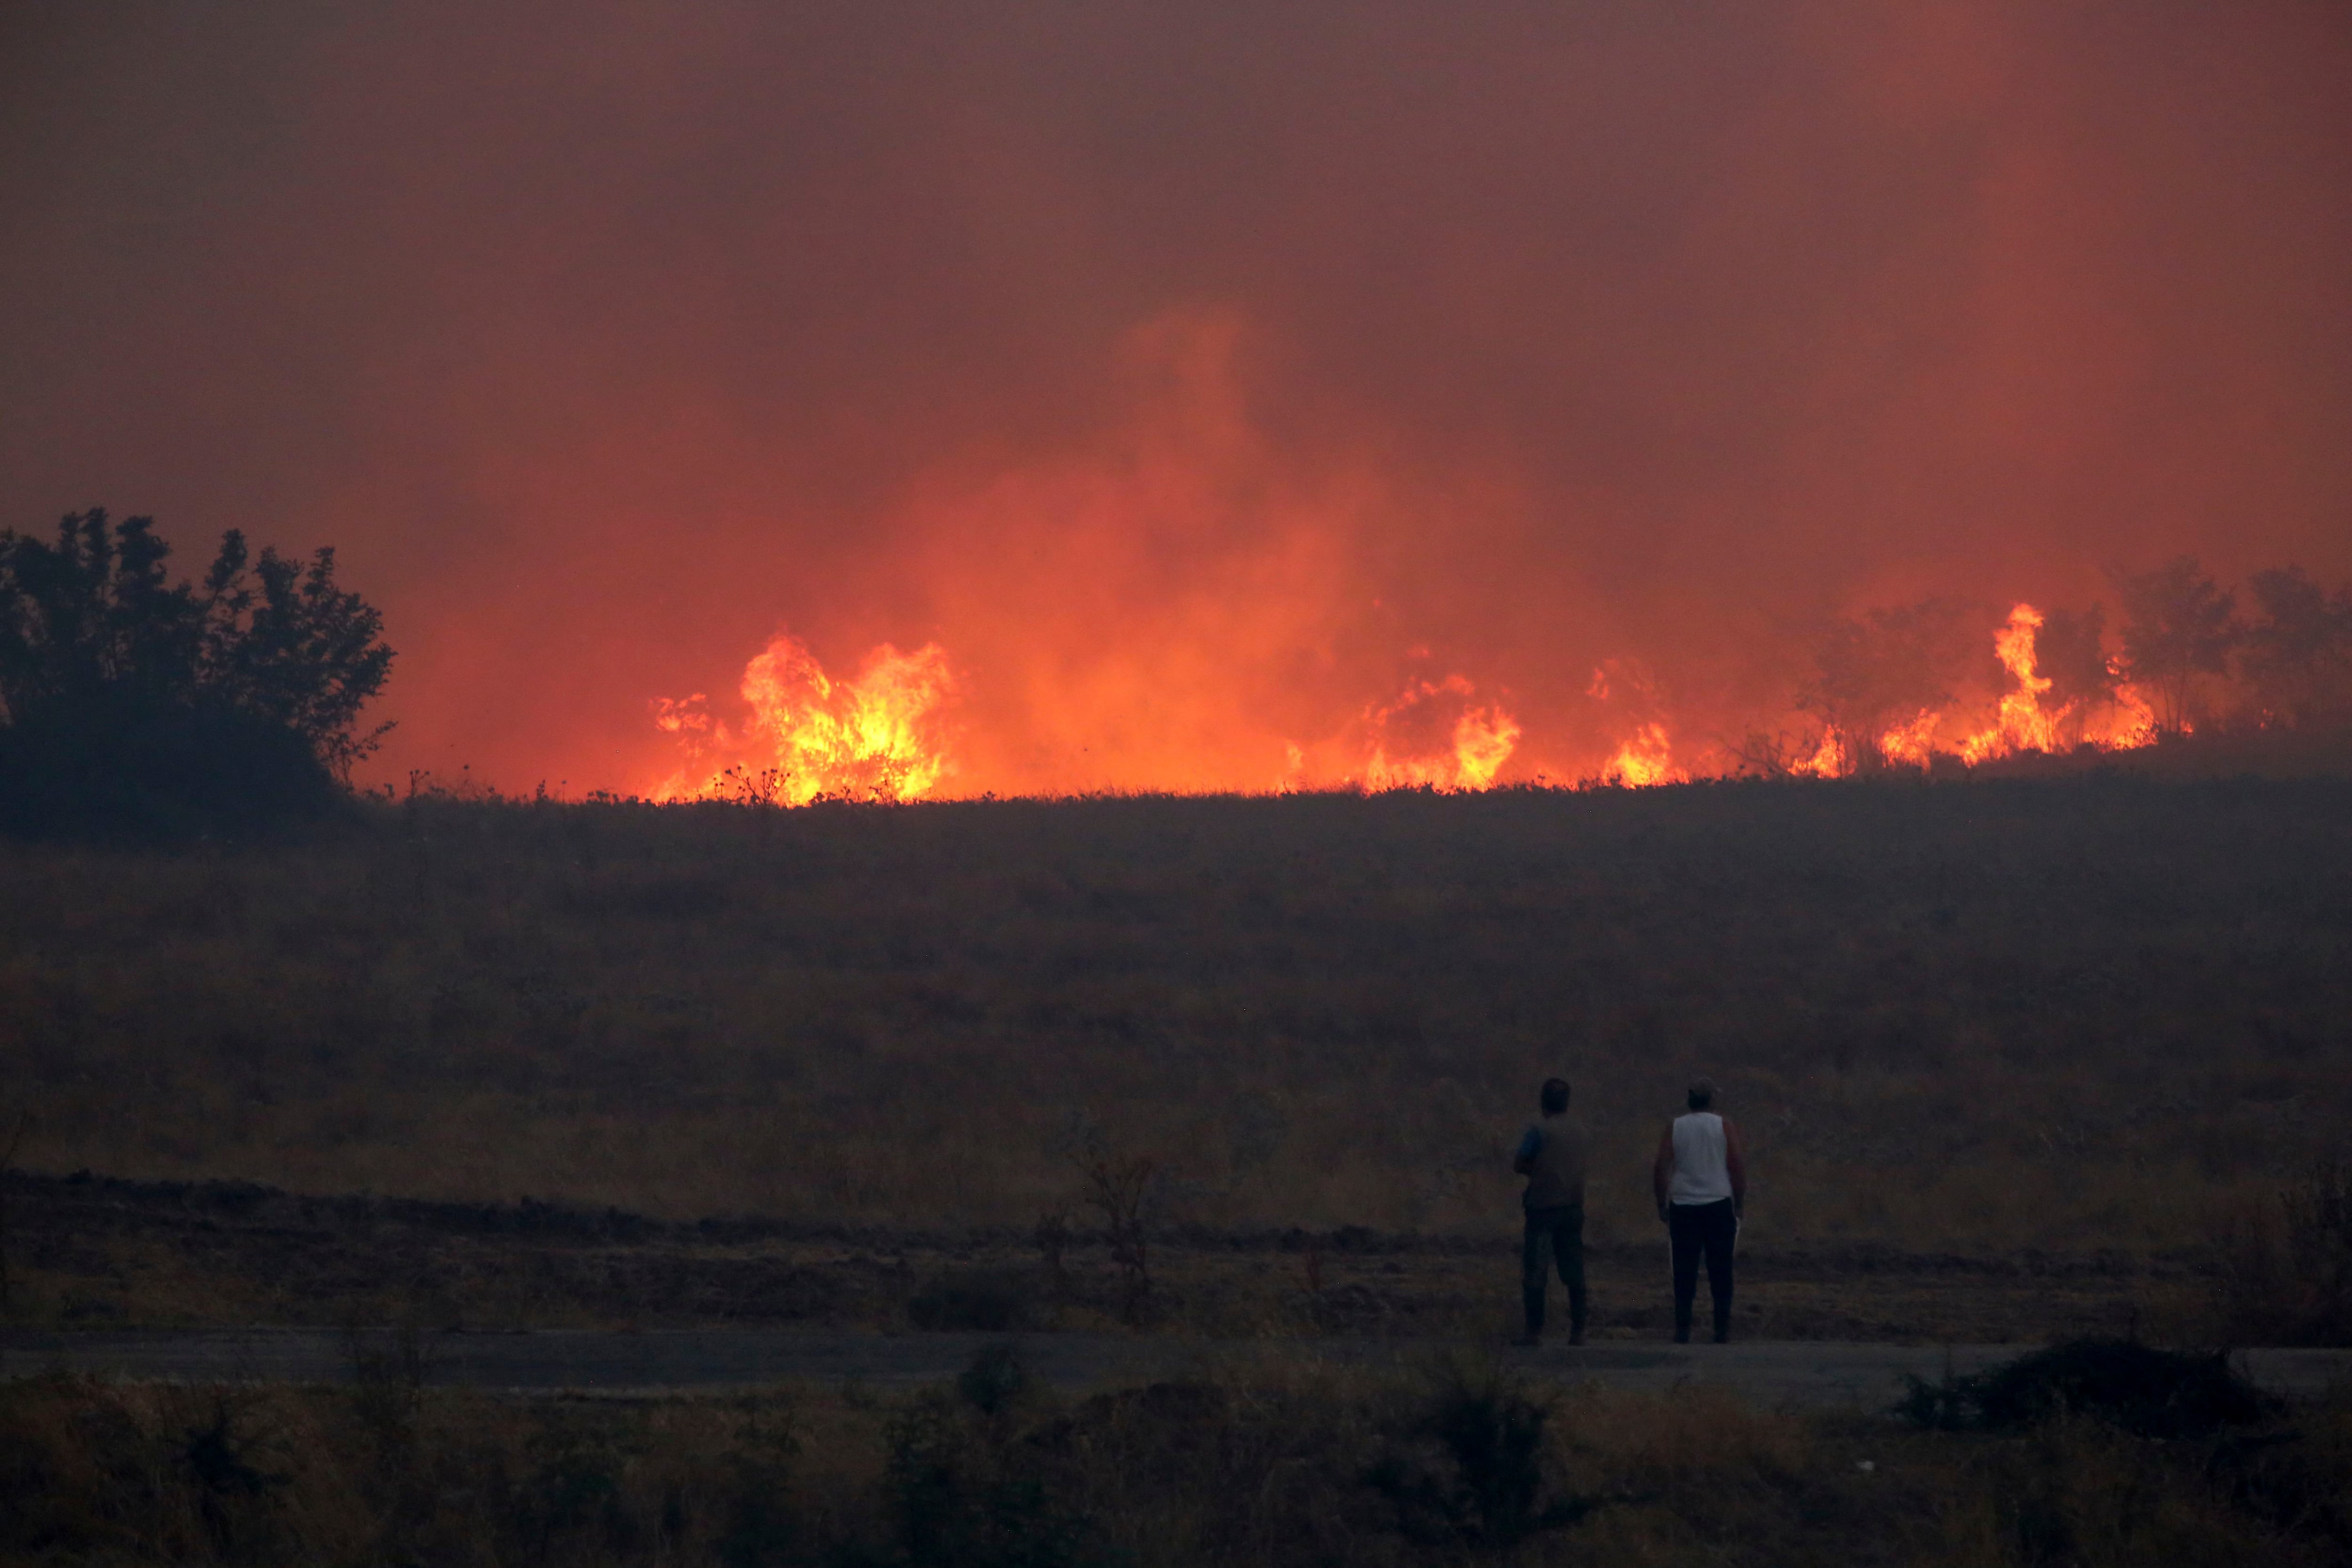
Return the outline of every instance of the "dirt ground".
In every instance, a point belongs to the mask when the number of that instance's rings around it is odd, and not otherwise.
[[[1141,1330],[1227,1337],[1498,1335],[1516,1326],[1517,1259],[1511,1237],[1420,1236],[1370,1232],[1174,1233],[1150,1238],[1146,1292],[1098,1237],[1076,1232],[1061,1244],[1019,1234],[792,1225],[741,1218],[679,1224],[530,1202],[503,1205],[429,1203],[367,1195],[305,1196],[238,1183],[135,1183],[82,1173],[66,1176],[14,1173],[5,1185],[9,1318],[18,1328],[85,1329],[411,1323],[434,1330],[782,1328],[982,1331]],[[2187,1256],[1907,1253],[1865,1246],[1814,1250],[1758,1247],[1742,1253],[1737,1326],[1740,1338],[1932,1344],[2040,1342],[2095,1332],[2191,1338],[2208,1284],[2204,1259]],[[1662,1339],[1670,1327],[1664,1243],[1594,1249],[1589,1254],[1595,1341]]]

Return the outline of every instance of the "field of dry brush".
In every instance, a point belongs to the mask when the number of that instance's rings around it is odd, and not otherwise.
[[[1703,785],[1669,790],[975,803],[796,810],[412,800],[289,842],[160,853],[0,845],[0,1092],[35,1118],[20,1164],[149,1178],[241,1177],[299,1191],[506,1202],[526,1195],[676,1218],[736,1214],[831,1224],[1027,1229],[1058,1210],[1086,1219],[1073,1154],[1151,1162],[1150,1217],[1168,1226],[1504,1236],[1515,1220],[1507,1152],[1542,1076],[1565,1072],[1598,1136],[1591,1230],[1601,1244],[1647,1245],[1646,1155],[1687,1074],[1713,1073],[1753,1151],[1752,1245],[1884,1244],[1916,1251],[2145,1253],[2202,1246],[2310,1163],[2343,1151],[2352,1078],[2352,784],[2330,781],[2174,782],[2095,774],[2054,781]]]

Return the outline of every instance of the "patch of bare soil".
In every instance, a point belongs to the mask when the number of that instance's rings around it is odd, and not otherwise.
[[[528,1200],[509,1205],[441,1203],[361,1194],[302,1195],[249,1184],[139,1182],[82,1173],[63,1176],[16,1173],[5,1178],[11,1316],[19,1325],[72,1328],[409,1322],[440,1328],[803,1326],[834,1329],[978,1331],[1136,1328],[1227,1336],[1489,1334],[1516,1327],[1518,1258],[1509,1238],[1342,1231],[1176,1232],[1150,1237],[1142,1282],[1103,1237],[1079,1232],[1047,1242],[1024,1235],[719,1218],[684,1224]],[[1942,1342],[2036,1342],[2143,1329],[2161,1334],[2210,1289],[2207,1260],[2182,1256],[1906,1253],[1874,1246],[1755,1248],[1741,1256],[1737,1330],[1743,1338]],[[1670,1322],[1664,1245],[1595,1247],[1588,1254],[1596,1339],[1664,1338]]]

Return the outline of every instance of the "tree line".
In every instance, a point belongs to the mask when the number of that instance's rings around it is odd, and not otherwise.
[[[2193,556],[2182,555],[2145,572],[2109,574],[2121,612],[2111,653],[2105,605],[2048,611],[2035,635],[2035,675],[2052,683],[2041,700],[2043,711],[2060,713],[2060,743],[2080,744],[2085,728],[2129,686],[2148,704],[2158,736],[2177,736],[2209,723],[2298,731],[2352,725],[2352,585],[2327,589],[2297,566],[2257,571],[2240,590],[2222,586]],[[1948,708],[1968,685],[2013,691],[2017,679],[1994,658],[1982,608],[1937,598],[1838,621],[1822,641],[1798,702],[1859,767],[1885,765],[1876,739],[1922,712]]]
[[[257,827],[327,810],[348,787],[351,767],[375,749],[390,724],[361,728],[360,712],[385,684],[395,654],[382,641],[380,612],[336,583],[334,550],[322,547],[306,561],[250,550],[241,531],[227,531],[201,581],[172,580],[169,547],[145,516],[113,521],[96,509],[64,517],[51,540],[0,530],[0,830],[37,835],[95,833],[157,837]]]

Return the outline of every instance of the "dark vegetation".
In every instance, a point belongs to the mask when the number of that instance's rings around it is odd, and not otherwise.
[[[2352,784],[2328,779],[2167,783],[2116,773],[1943,784],[1722,784],[1665,791],[995,803],[798,810],[409,800],[286,841],[163,852],[0,844],[0,1083],[37,1121],[22,1159],[35,1167],[509,1202],[522,1194],[685,1220],[720,1215],[1036,1233],[1134,1215],[1138,1294],[1159,1268],[1153,1226],[1503,1234],[1514,1200],[1504,1156],[1541,1077],[1564,1070],[1598,1134],[1591,1230],[1601,1243],[1654,1244],[1643,1185],[1646,1152],[1686,1073],[1712,1071],[1752,1147],[1751,1246],[1872,1241],[1916,1253],[2124,1252],[2200,1245],[2341,1149],[2352,1105]]]
[[[184,838],[207,833],[251,834],[327,813],[341,797],[352,763],[373,749],[383,730],[357,731],[358,712],[383,684],[394,654],[380,642],[378,613],[334,583],[334,552],[322,548],[306,566],[266,548],[254,559],[239,531],[228,531],[202,583],[170,580],[167,546],[145,517],[111,522],[102,510],[65,517],[53,542],[0,531],[0,833],[51,837]]]
[[[1915,1379],[1902,1412],[1919,1426],[1948,1430],[2023,1432],[2069,1415],[2089,1415],[2148,1438],[2210,1438],[2228,1428],[2258,1423],[2273,1409],[2271,1402],[2234,1372],[2224,1354],[2170,1352],[2129,1340],[2084,1340],[2055,1345],[1969,1377],[1947,1377],[1940,1385]]]
[[[2269,1201],[2257,1200],[2232,1214],[2221,1237],[2220,1321],[2234,1342],[2352,1346],[2352,1166],[2325,1160],[2310,1166]]]
[[[344,1388],[123,1386],[53,1376],[0,1386],[0,1558],[47,1562],[620,1563],[987,1565],[1711,1562],[1727,1563],[2336,1563],[2352,1552],[2352,1412],[2340,1400],[2154,1438],[2096,1402],[2042,1401],[1996,1431],[1918,1428],[1864,1415],[1804,1418],[1760,1414],[1705,1387],[1668,1396],[1538,1388],[1472,1360],[1385,1374],[1289,1369],[1062,1397],[1034,1384],[1009,1349],[996,1348],[949,1384],[887,1398],[855,1387],[657,1400],[519,1399],[425,1389],[394,1357],[367,1363]],[[2023,1363],[1991,1376],[2027,1384],[2042,1375]]]

